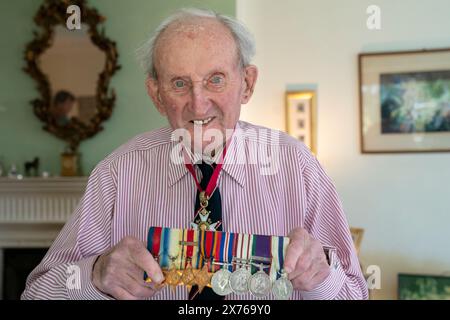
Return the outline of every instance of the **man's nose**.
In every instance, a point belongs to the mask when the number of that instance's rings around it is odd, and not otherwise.
[[[192,90],[191,94],[192,98],[192,108],[195,113],[200,115],[204,114],[208,110],[210,105],[210,101],[209,92],[204,88],[203,83],[199,81],[192,84]]]

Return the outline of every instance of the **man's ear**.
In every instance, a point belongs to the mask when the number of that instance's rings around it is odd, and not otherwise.
[[[246,104],[250,99],[253,93],[255,86],[258,74],[258,70],[256,66],[252,65],[248,65],[245,69],[244,82],[245,80],[246,87],[242,94],[241,99],[241,104]]]
[[[148,95],[149,95],[158,111],[159,111],[161,115],[165,116],[167,115],[166,110],[161,98],[159,86],[157,80],[153,78],[150,76],[148,76],[145,83]]]

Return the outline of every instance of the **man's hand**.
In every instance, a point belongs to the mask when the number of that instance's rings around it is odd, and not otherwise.
[[[109,251],[99,257],[93,267],[93,283],[99,290],[117,299],[124,299],[133,300],[151,297],[157,292],[158,285],[163,281],[164,277],[159,265],[148,251],[142,242],[132,237],[125,237],[115,246]],[[153,282],[147,284],[143,279],[143,274],[145,270]]]
[[[287,249],[284,266],[285,271],[288,273],[288,277],[292,282],[294,289],[305,291],[310,291],[314,289],[327,278],[330,272],[329,266],[321,243],[315,239],[303,228],[295,228],[289,233],[290,242]]]

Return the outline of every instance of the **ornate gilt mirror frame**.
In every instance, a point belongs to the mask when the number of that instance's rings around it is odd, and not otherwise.
[[[24,56],[26,64],[24,71],[30,75],[37,83],[37,88],[41,97],[31,101],[35,115],[45,124],[43,129],[66,141],[72,151],[76,151],[81,141],[91,137],[103,129],[102,122],[108,119],[111,115],[116,96],[114,90],[109,88],[110,79],[120,67],[118,63],[118,55],[115,42],[106,37],[104,28],[99,32],[97,27],[107,19],[100,15],[96,9],[88,7],[85,0],[74,0],[70,1],[60,0],[44,0],[34,18],[36,25],[40,27],[40,31],[33,31],[34,39],[26,47]],[[88,33],[93,44],[104,52],[106,58],[103,72],[99,74],[96,91],[96,113],[88,125],[74,118],[65,126],[59,126],[50,111],[52,94],[48,77],[39,67],[38,59],[51,45],[56,26],[65,25],[68,17],[67,10],[68,5],[79,5],[81,16],[81,22],[89,27]]]

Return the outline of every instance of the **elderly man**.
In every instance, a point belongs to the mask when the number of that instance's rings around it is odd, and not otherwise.
[[[257,78],[257,68],[249,63],[255,51],[252,37],[242,25],[233,19],[207,11],[191,9],[180,11],[163,22],[145,48],[144,62],[148,76],[146,84],[149,95],[159,112],[168,118],[170,127],[139,135],[104,159],[91,174],[85,194],[71,220],[67,223],[41,263],[30,275],[22,297],[26,299],[58,298],[67,299],[115,298],[120,299],[158,299],[215,298],[214,293],[206,290],[196,296],[180,285],[175,290],[159,285],[165,278],[156,259],[146,249],[146,236],[150,225],[185,229],[190,227],[239,233],[290,236],[290,242],[285,255],[284,269],[293,286],[293,299],[364,299],[368,296],[366,284],[362,275],[344,214],[334,186],[315,158],[302,143],[282,133],[239,121],[240,109],[252,96]],[[202,191],[206,193],[211,214],[207,219],[200,219],[198,208]],[[276,159],[268,172],[260,162],[260,151],[268,146],[273,154],[267,159]],[[235,161],[238,155],[257,154],[256,161]],[[227,298],[252,299],[253,295],[231,293]],[[77,269],[80,277],[79,282],[70,283],[69,278]],[[152,280],[151,284],[143,281],[144,271]],[[181,153],[173,151],[182,144]]]

